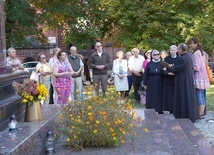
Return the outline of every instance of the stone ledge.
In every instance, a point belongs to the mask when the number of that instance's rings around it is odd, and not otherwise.
[[[18,130],[12,133],[10,133],[7,128],[4,131],[0,132],[0,154],[6,154],[15,155],[19,154],[24,155],[30,155],[28,154],[34,155],[45,154],[45,146],[46,134],[49,129],[53,129],[54,127],[55,117],[59,114],[61,110],[57,107],[54,105],[49,105],[51,104],[47,105],[43,105],[42,108],[43,115],[43,119],[42,121],[34,122],[23,122],[23,120],[19,122],[17,126]]]

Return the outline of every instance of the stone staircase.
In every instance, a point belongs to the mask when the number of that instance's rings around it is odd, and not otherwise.
[[[157,115],[153,109],[136,109],[137,116],[144,118],[142,123],[138,124],[134,132],[138,135],[136,137],[128,136],[125,144],[118,147],[112,148],[87,148],[83,151],[79,151],[77,152],[63,147],[63,143],[57,142],[55,148],[55,154],[58,155],[124,155],[210,155],[214,154],[214,150],[209,143],[201,134],[196,128],[192,122],[187,119],[175,119],[173,115],[169,114],[165,114]],[[54,129],[54,123],[55,117],[61,112],[53,105],[44,105],[43,108],[43,114],[44,120],[39,122],[26,123],[24,122],[19,122],[18,130],[15,136],[9,134],[8,130],[0,131],[0,154],[23,155],[40,155],[45,154],[45,137],[48,129]]]

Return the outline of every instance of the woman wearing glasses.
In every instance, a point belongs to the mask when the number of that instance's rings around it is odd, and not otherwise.
[[[156,50],[152,50],[151,52],[151,56],[152,60],[149,62],[148,63],[145,69],[144,75],[144,79],[143,81],[144,87],[146,90],[146,108],[149,109],[155,109],[160,115],[162,112],[162,78],[163,78],[162,74],[163,70],[163,66],[159,63],[160,61],[160,55],[159,51]]]
[[[47,89],[48,93],[48,96],[44,102],[44,104],[48,104],[49,102],[49,97],[50,81],[50,75],[52,74],[52,70],[50,66],[46,60],[46,58],[45,54],[41,52],[41,53],[38,54],[38,60],[39,62],[36,67],[36,72],[41,73],[39,74],[43,75],[43,77],[42,81],[39,82],[42,82],[44,84]]]
[[[70,64],[67,60],[67,55],[64,51],[60,51],[57,55],[58,61],[54,64],[54,68],[53,73],[55,77],[54,83],[53,87],[54,86],[57,91],[58,97],[57,106],[65,106],[68,104],[72,86],[72,76],[74,73],[72,68]]]

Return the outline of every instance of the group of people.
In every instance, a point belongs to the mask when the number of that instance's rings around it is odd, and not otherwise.
[[[69,56],[65,51],[61,51],[61,49],[59,48],[54,48],[53,50],[54,56],[48,60],[50,61],[48,62],[46,61],[46,57],[44,53],[40,53],[38,54],[38,58],[39,62],[36,67],[36,72],[37,72],[43,75],[43,83],[46,87],[50,96],[45,100],[44,104],[50,103],[54,103],[58,105],[64,105],[68,104],[70,95],[73,101],[77,100],[77,96],[79,99],[83,99],[83,85],[81,75],[82,75],[83,67],[83,63],[81,58],[77,53],[77,49],[75,46],[71,46],[73,47],[70,47],[70,52]],[[77,92],[76,90],[78,90],[78,94]]]
[[[143,87],[146,91],[146,109],[155,109],[159,114],[163,114],[163,111],[168,111],[173,114],[177,118],[189,118],[193,123],[198,119],[203,119],[205,114],[206,96],[206,89],[210,87],[210,83],[205,65],[207,60],[206,58],[206,54],[203,50],[198,38],[194,37],[189,39],[188,44],[192,51],[191,53],[187,52],[189,47],[184,43],[179,44],[178,47],[175,45],[170,46],[169,53],[163,51],[159,52],[158,50],[148,50],[143,56],[139,54],[139,50],[136,48],[132,49],[131,53],[129,52],[126,53],[126,61],[123,57],[123,52],[119,51],[117,54],[117,59],[113,61],[113,70],[116,90],[121,92],[121,97],[127,96],[131,85],[133,82],[134,91],[134,95],[136,102],[140,101],[139,87]]]
[[[160,58],[160,52],[156,50],[151,50],[151,60],[145,68],[143,79],[144,87],[147,91],[146,98],[146,108],[153,108],[159,113],[163,113],[163,111],[169,111],[174,114],[175,118],[189,118],[193,123],[198,119],[203,119],[205,114],[206,94],[206,89],[210,87],[210,83],[205,65],[206,61],[207,61],[201,45],[197,38],[194,37],[189,39],[188,43],[191,49],[192,49],[192,53],[187,53],[188,48],[186,44],[182,43],[177,46],[173,45],[170,48],[170,54],[164,59],[164,63]]]
[[[146,91],[146,109],[155,109],[160,115],[164,111],[168,111],[173,114],[177,118],[188,118],[193,122],[200,118],[204,118],[206,99],[206,89],[209,88],[210,84],[205,66],[206,60],[201,44],[197,38],[193,37],[187,42],[192,50],[191,54],[187,53],[188,47],[185,43],[182,43],[177,46],[175,45],[170,46],[168,54],[165,50],[160,52],[154,49],[149,50],[143,55],[139,54],[139,49],[134,48],[129,52],[118,51],[116,55],[117,57],[112,63],[109,54],[103,50],[102,45],[99,41],[95,44],[96,52],[93,53],[88,60],[88,65],[92,70],[93,78],[93,82],[95,90],[95,94],[99,95],[100,83],[101,85],[103,98],[107,91],[107,71],[112,64],[112,72],[114,76],[114,83],[116,91],[119,92],[119,100],[123,101],[125,97],[128,97],[132,84],[134,88],[134,97],[136,102],[140,102],[140,97],[139,90],[143,82],[143,87]],[[70,54],[68,55],[58,47],[53,49],[54,56],[47,63],[45,53],[39,53],[38,56],[39,63],[36,67],[36,71],[43,75],[43,82],[49,91],[50,96],[54,96],[45,100],[45,103],[67,104],[71,94],[73,102],[78,99],[76,98],[83,99],[83,85],[82,74],[84,67],[84,65],[80,55],[78,55],[76,46],[72,46],[70,49]],[[22,70],[24,69],[20,62],[13,57],[15,50],[14,48],[8,48],[8,65],[12,65],[14,71]]]

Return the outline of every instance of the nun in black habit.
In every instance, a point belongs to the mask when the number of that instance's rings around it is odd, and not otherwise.
[[[152,60],[149,62],[148,63],[145,69],[143,81],[144,87],[146,90],[146,109],[155,109],[157,113],[162,113],[162,86],[163,76],[162,74],[163,70],[163,66],[159,63],[160,61],[160,55],[159,51],[155,50],[152,50],[151,55]]]
[[[170,111],[170,113],[172,113],[173,107],[174,91],[174,73],[165,68],[163,72],[163,91],[162,106],[162,110],[165,111]],[[165,58],[165,62],[172,65],[176,65],[177,62],[179,58],[178,59],[177,52],[177,47],[176,45],[172,45],[171,47],[170,45],[170,55]]]
[[[194,122],[199,118],[198,107],[196,99],[195,89],[194,88],[192,72],[193,64],[192,60],[189,54],[187,54],[187,45],[183,43],[181,43],[178,47],[178,53],[180,57],[176,65],[170,67],[169,70],[175,73],[174,93],[173,106],[173,111],[172,111],[176,119],[177,118],[188,118],[193,122]]]

